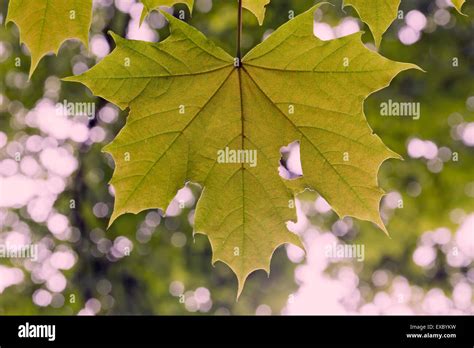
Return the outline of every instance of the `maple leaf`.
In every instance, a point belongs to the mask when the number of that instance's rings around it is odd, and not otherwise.
[[[165,6],[170,7],[177,4],[181,3],[185,4],[188,8],[190,12],[192,11],[194,4],[194,0],[141,0],[144,6],[142,11],[141,18],[140,22],[142,22],[151,11],[157,9],[162,6]]]
[[[20,41],[27,45],[31,53],[31,57],[30,78],[42,57],[48,53],[52,52],[57,53],[62,43],[68,39],[73,38],[77,38],[87,46],[89,30],[91,24],[92,12],[92,0],[10,0],[6,22],[14,22],[18,27],[20,31]]]
[[[361,0],[344,0],[344,5],[352,6],[360,16],[361,20],[367,24],[373,34],[376,46],[379,48],[383,35],[397,17],[398,9],[402,0],[377,0],[373,1]],[[465,2],[465,0],[451,0],[458,12],[462,14],[461,10],[462,6]]]
[[[270,0],[243,0],[243,7],[247,9],[253,13],[257,18],[260,25],[262,25],[264,20],[266,10],[266,6],[270,3]]]
[[[363,22],[367,24],[373,34],[376,46],[379,47],[382,39],[382,36],[397,17],[397,13],[401,0],[382,0],[384,1],[377,0],[373,1],[361,0],[344,0],[344,5],[346,5],[354,7]]]
[[[187,5],[190,11],[192,11],[194,3],[194,0],[140,0],[144,5],[144,7],[141,18],[142,22],[148,14],[150,12],[155,9],[157,9],[161,6],[172,6],[179,3],[183,3]],[[270,0],[243,0],[242,6],[253,13],[257,18],[260,25],[262,26],[265,15],[266,5],[270,3]]]
[[[161,43],[129,41],[112,34],[117,46],[111,54],[84,74],[65,79],[83,83],[96,94],[130,111],[126,124],[114,141],[104,149],[114,157],[116,167],[111,183],[115,187],[116,199],[111,222],[124,213],[136,213],[153,208],[165,209],[178,191],[186,182],[197,182],[204,188],[195,213],[195,233],[207,234],[213,250],[213,262],[223,261],[237,274],[240,295],[247,276],[256,269],[269,270],[271,256],[278,246],[289,242],[301,246],[300,239],[286,228],[286,222],[297,219],[293,202],[294,194],[306,188],[315,189],[328,201],[340,216],[349,215],[374,222],[385,230],[378,212],[382,191],[377,184],[377,172],[382,162],[397,155],[385,147],[368,125],[363,114],[363,102],[368,95],[388,85],[398,73],[416,66],[391,61],[366,48],[359,33],[332,41],[321,41],[313,35],[314,12],[318,5],[286,23],[245,56],[240,67],[234,66],[234,58],[218,47],[193,27],[165,13],[170,23],[170,36]],[[279,176],[280,148],[296,140],[300,142],[304,176],[297,180],[286,180]],[[234,161],[237,151],[247,160]]]

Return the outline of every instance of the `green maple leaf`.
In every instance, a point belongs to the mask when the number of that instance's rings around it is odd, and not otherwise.
[[[162,6],[165,6],[170,7],[177,4],[182,3],[186,5],[188,7],[189,11],[192,11],[194,4],[194,0],[141,0],[144,6],[143,9],[141,17],[141,22],[144,22],[143,21],[150,12]]]
[[[243,0],[243,7],[247,9],[253,13],[257,18],[260,25],[262,25],[264,20],[266,10],[266,6],[270,3],[270,0]]]
[[[390,26],[397,16],[397,13],[401,0],[376,0],[372,1],[362,0],[345,0],[344,4],[354,7],[358,13],[362,21],[367,24],[373,34],[376,46],[379,47],[382,39],[382,36]]]
[[[19,27],[20,33],[20,41],[27,45],[31,53],[31,59],[30,76],[32,75],[42,57],[48,53],[52,52],[57,53],[62,43],[68,39],[75,38],[80,39],[87,47],[88,43],[88,35],[92,16],[92,0],[10,0],[6,22],[13,22]]]
[[[141,18],[142,22],[148,13],[155,9],[157,9],[161,6],[172,6],[179,3],[183,3],[187,5],[190,11],[192,11],[194,3],[194,0],[140,0],[144,5],[144,7]],[[242,6],[247,9],[253,13],[257,18],[260,25],[262,25],[265,15],[266,5],[270,3],[270,0],[243,0]]]
[[[295,194],[306,188],[316,189],[326,199],[340,216],[349,215],[374,222],[385,230],[378,212],[382,191],[377,184],[377,172],[382,162],[397,155],[385,147],[380,138],[373,134],[363,114],[363,102],[368,95],[388,85],[397,73],[416,66],[391,61],[368,49],[362,43],[360,33],[332,41],[321,41],[313,35],[313,16],[316,6],[282,26],[245,56],[240,67],[234,67],[234,58],[215,45],[197,30],[167,14],[171,34],[165,41],[158,43],[125,40],[113,34],[117,48],[97,65],[82,75],[66,79],[86,84],[94,93],[130,111],[126,124],[114,141],[104,149],[114,157],[116,167],[111,183],[115,188],[116,200],[111,222],[124,213],[136,213],[153,208],[166,208],[177,192],[186,182],[199,183],[204,188],[195,212],[195,232],[208,235],[213,251],[213,262],[223,261],[236,273],[239,283],[239,295],[248,275],[256,269],[269,270],[271,255],[277,247],[286,243],[301,245],[298,237],[286,229],[286,222],[296,219],[293,201]],[[279,176],[280,148],[296,140],[300,142],[304,176],[297,180],[285,180]],[[257,163],[218,163],[223,149],[234,150],[257,151]]]
[[[383,35],[397,17],[398,10],[401,0],[375,0],[371,1],[365,0],[344,0],[344,4],[350,6],[354,7],[363,22],[367,24],[373,34],[376,46],[379,48]],[[465,0],[451,0],[456,9],[460,13]]]

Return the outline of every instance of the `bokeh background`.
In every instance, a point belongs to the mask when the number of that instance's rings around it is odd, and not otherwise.
[[[385,161],[379,176],[379,183],[388,193],[380,207],[391,235],[391,240],[371,224],[348,218],[340,220],[325,201],[315,193],[305,192],[298,200],[298,222],[291,227],[304,239],[307,255],[295,246],[280,247],[273,257],[270,278],[262,270],[252,274],[240,299],[236,301],[236,278],[225,264],[211,265],[211,250],[206,236],[192,236],[193,213],[201,188],[192,185],[182,188],[164,216],[162,210],[121,217],[110,229],[106,228],[113,206],[113,191],[107,184],[113,172],[113,160],[100,151],[124,125],[126,114],[113,105],[94,97],[84,86],[60,81],[62,77],[83,72],[105,57],[113,48],[108,29],[130,39],[157,41],[167,38],[168,30],[162,15],[154,11],[140,28],[141,5],[134,0],[95,0],[89,50],[74,39],[65,43],[57,56],[50,55],[42,60],[32,79],[28,81],[29,57],[28,48],[20,45],[18,30],[14,24],[5,25],[8,1],[1,0],[0,13],[0,244],[38,245],[38,260],[0,258],[0,314],[68,314],[72,315],[137,314],[473,314],[474,254],[474,1],[468,0],[464,8],[465,16],[458,14],[446,0],[402,0],[403,16],[396,20],[385,35],[379,52],[390,59],[415,63],[427,72],[407,71],[398,76],[389,87],[371,96],[364,104],[368,122],[389,147],[403,155],[404,161]],[[187,20],[230,53],[235,52],[237,2],[233,0],[197,0],[192,17],[186,7],[178,5],[169,12],[185,11]],[[371,33],[351,7],[343,8],[338,0],[318,11],[315,17],[315,34],[323,39],[331,39],[361,30],[366,31],[362,39],[373,49]],[[262,27],[250,13],[245,13],[243,45],[246,52],[288,19],[289,10],[299,14],[315,3],[308,0],[272,0]],[[380,116],[380,104],[389,100],[401,102],[420,102],[421,119]],[[58,116],[54,105],[63,101],[96,103],[96,118]],[[364,246],[365,260],[327,258],[327,246],[355,244]],[[290,172],[300,172],[297,146],[292,145],[282,161]]]

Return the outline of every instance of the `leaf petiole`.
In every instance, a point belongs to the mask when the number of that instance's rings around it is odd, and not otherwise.
[[[242,26],[242,16],[243,0],[239,0],[238,11],[238,18],[237,37],[237,55],[236,53],[237,59],[237,67],[241,67],[241,46]]]

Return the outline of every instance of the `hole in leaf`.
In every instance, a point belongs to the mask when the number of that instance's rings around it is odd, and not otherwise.
[[[300,155],[300,145],[299,141],[295,141],[286,146],[282,147],[280,150],[282,156],[280,161],[279,172],[280,176],[286,179],[295,179],[303,176]]]

